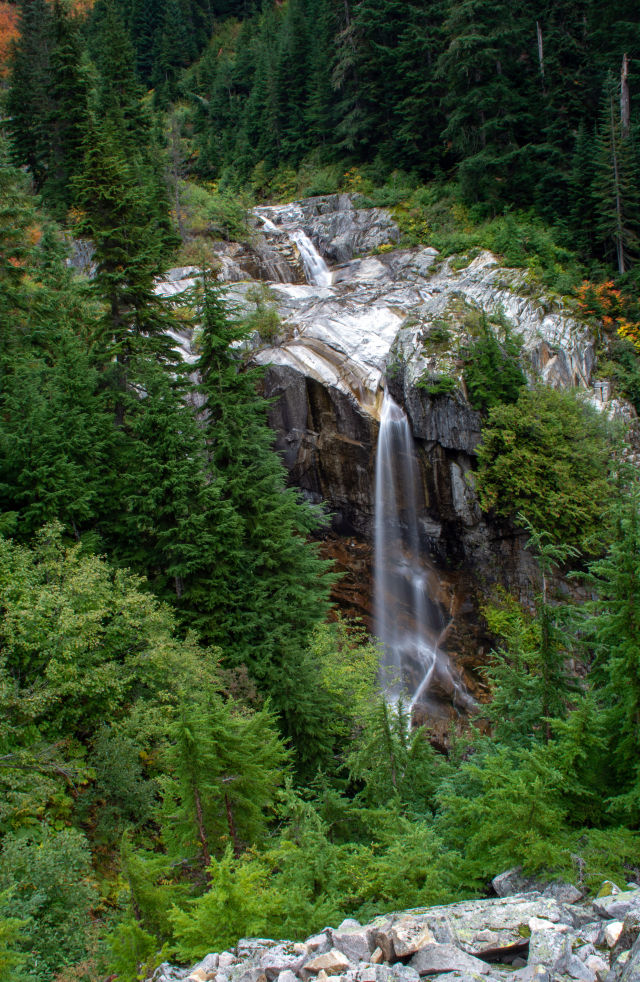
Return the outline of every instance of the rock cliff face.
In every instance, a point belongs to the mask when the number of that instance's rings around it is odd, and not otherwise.
[[[231,952],[211,953],[189,970],[162,964],[149,982],[310,982],[417,982],[428,977],[437,982],[566,982],[640,982],[640,888],[621,890],[609,883],[616,893],[588,902],[577,888],[565,883],[540,884],[528,881],[514,869],[496,878],[493,885],[500,897],[382,915],[365,926],[350,918],[335,928],[329,927],[302,942],[242,938]],[[510,880],[521,883],[527,892],[511,894]]]
[[[557,388],[580,386],[597,405],[607,397],[607,387],[593,382],[594,338],[570,313],[542,297],[535,297],[522,271],[504,269],[493,255],[483,252],[465,266],[442,258],[434,248],[398,249],[399,232],[387,210],[357,208],[350,197],[334,195],[254,211],[254,243],[238,252],[226,243],[219,276],[230,281],[230,299],[241,308],[248,304],[249,276],[268,280],[272,301],[282,321],[281,336],[265,345],[258,336],[252,347],[252,359],[266,367],[265,394],[273,400],[270,421],[292,482],[314,501],[327,504],[334,533],[342,537],[341,560],[353,552],[362,568],[362,549],[373,541],[375,460],[383,386],[404,407],[410,420],[421,469],[423,494],[418,522],[422,551],[441,571],[439,604],[448,627],[444,642],[473,691],[474,681],[467,668],[482,662],[487,645],[473,602],[479,587],[497,581],[526,595],[533,573],[520,537],[507,527],[488,523],[478,507],[473,478],[475,452],[481,437],[480,416],[469,406],[456,351],[470,336],[471,326],[480,311],[504,318],[522,338],[524,366],[530,377]],[[333,266],[324,286],[303,282],[302,259],[297,244],[301,231]],[[447,378],[447,394],[429,395],[427,381]],[[162,289],[172,292],[187,269]],[[350,593],[362,603],[363,591],[356,583]]]

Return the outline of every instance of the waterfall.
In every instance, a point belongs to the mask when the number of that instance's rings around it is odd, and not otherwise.
[[[375,581],[375,631],[383,646],[383,668],[386,675],[385,686],[392,699],[409,696],[412,708],[418,700],[427,701],[428,691],[435,674],[446,682],[461,703],[468,703],[469,697],[460,681],[454,676],[447,656],[438,650],[438,639],[445,629],[444,619],[433,597],[437,584],[434,572],[420,558],[418,516],[421,506],[421,482],[409,422],[402,408],[385,392],[381,414],[376,463],[375,486],[375,538],[374,543]]]
[[[330,286],[332,282],[332,275],[326,263],[306,234],[300,228],[290,232],[290,238],[298,248],[308,282],[314,285],[322,287]]]
[[[306,278],[309,284],[321,287],[332,286],[332,274],[325,261],[306,234],[302,229],[278,226],[270,219],[258,213],[258,218],[263,222],[263,231],[271,235],[281,236],[286,235],[297,248],[301,258]]]

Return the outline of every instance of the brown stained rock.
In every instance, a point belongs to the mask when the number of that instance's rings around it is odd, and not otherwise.
[[[413,918],[402,918],[393,925],[391,932],[391,938],[396,957],[403,958],[418,952],[427,945],[436,943],[434,935],[428,926],[419,923]]]
[[[375,950],[380,951],[380,962],[393,963],[396,959],[391,932],[391,925],[387,926],[389,927],[376,930],[373,935],[373,942],[376,946]]]
[[[318,976],[320,972],[324,972],[328,975],[339,974],[349,969],[350,963],[347,957],[340,951],[334,949],[324,954],[318,956],[305,963],[302,969],[302,974],[307,978],[314,976]]]

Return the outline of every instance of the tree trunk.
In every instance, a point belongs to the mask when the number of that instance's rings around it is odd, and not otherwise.
[[[211,863],[211,859],[206,832],[204,825],[203,813],[200,795],[198,788],[194,787],[193,791],[196,810],[196,817],[198,832],[198,837],[201,843],[203,856],[207,870]]]
[[[618,270],[621,275],[625,272],[623,234],[622,208],[618,160],[616,148],[616,140],[615,123],[612,96],[611,101],[611,141],[614,182],[616,205],[616,233],[615,237],[618,266]]]
[[[629,81],[628,77],[629,73],[629,60],[627,54],[625,53],[622,60],[621,77],[620,103],[621,111],[621,130],[623,139],[628,137],[630,128],[630,100]]]
[[[542,30],[539,22],[536,22],[537,39],[538,49],[539,66],[542,83],[543,94],[545,92],[545,81],[544,60],[543,37]]]
[[[237,859],[240,856],[242,851],[235,824],[233,813],[228,795],[225,793],[224,798],[229,831],[233,844],[234,854]]]

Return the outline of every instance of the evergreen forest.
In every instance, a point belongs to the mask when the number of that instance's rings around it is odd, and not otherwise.
[[[488,697],[480,715],[453,724],[445,747],[432,741],[428,726],[412,727],[408,705],[389,702],[379,678],[379,644],[331,603],[337,574],[319,547],[328,515],[290,486],[268,422],[260,370],[245,356],[251,331],[278,331],[259,301],[253,320],[235,311],[214,269],[211,238],[240,243],[249,237],[248,210],[256,204],[344,192],[393,211],[405,247],[434,245],[444,256],[473,256],[486,248],[584,321],[598,338],[598,362],[618,398],[640,413],[640,12],[633,0],[422,0],[18,0],[0,6],[0,982],[137,982],[166,960],[186,965],[245,936],[298,938],[342,919],[486,895],[492,877],[511,866],[576,883],[589,894],[607,877],[623,884],[640,876],[640,475],[630,436],[569,394],[525,384],[516,340],[485,319],[465,363],[467,390],[484,423],[477,482],[482,509],[525,531],[537,575],[530,604],[494,589],[481,611],[494,647],[482,674]],[[198,267],[194,290],[164,298],[155,287],[169,267]],[[171,339],[189,330],[198,338],[196,364],[183,363]],[[74,260],[90,242],[90,275]]]

